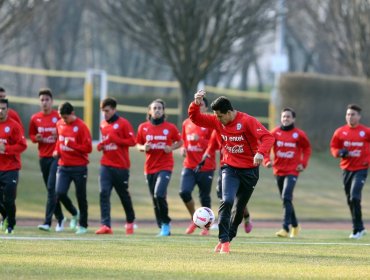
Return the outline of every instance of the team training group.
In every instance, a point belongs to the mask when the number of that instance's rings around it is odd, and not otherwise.
[[[281,110],[281,124],[270,132],[255,118],[245,113],[235,110],[227,97],[221,96],[209,104],[213,114],[207,113],[209,107],[204,90],[195,93],[194,98],[188,109],[189,118],[183,122],[181,134],[174,124],[166,120],[165,102],[159,98],[149,103],[146,121],[139,125],[136,135],[130,122],[117,114],[117,101],[113,98],[105,98],[100,105],[104,118],[100,125],[102,139],[96,147],[101,154],[99,175],[101,226],[95,234],[112,234],[110,211],[110,198],[113,187],[117,193],[126,216],[125,230],[128,235],[134,233],[135,213],[129,191],[129,172],[130,166],[129,147],[136,146],[145,156],[144,173],[153,205],[160,236],[170,236],[171,224],[166,196],[174,165],[173,151],[179,149],[184,159],[179,194],[188,212],[191,221],[185,234],[192,234],[197,228],[191,219],[196,208],[192,194],[197,184],[201,206],[211,207],[211,187],[218,160],[220,166],[217,184],[217,195],[220,200],[218,219],[219,241],[214,250],[219,253],[229,253],[231,240],[236,236],[239,225],[243,222],[245,232],[249,233],[254,228],[247,205],[259,178],[259,165],[272,168],[283,204],[283,226],[275,235],[279,237],[296,237],[301,230],[293,204],[293,193],[299,174],[307,167],[311,152],[310,142],[305,132],[295,126],[296,112],[288,107]],[[38,145],[40,168],[47,192],[45,216],[43,224],[38,225],[39,230],[51,231],[53,214],[56,220],[55,232],[64,231],[66,219],[62,210],[62,205],[71,215],[69,227],[79,235],[88,231],[88,205],[86,191],[89,158],[88,154],[92,152],[92,142],[89,130],[83,121],[75,115],[73,105],[68,102],[61,103],[57,111],[53,109],[53,95],[50,89],[44,88],[39,90],[40,110],[30,118],[28,135],[32,142]],[[369,148],[370,140],[370,129],[360,123],[361,109],[358,105],[349,104],[345,112],[346,124],[338,128],[333,134],[330,145],[332,155],[340,159],[340,166],[343,171],[343,185],[354,228],[348,238],[359,239],[366,233],[362,218],[361,205],[361,195],[367,175],[370,158]],[[0,210],[2,217],[2,229],[7,234],[13,234],[16,223],[16,196],[21,164],[21,154],[27,147],[24,128],[18,114],[10,108],[5,89],[0,87]],[[77,206],[73,204],[68,194],[71,182],[75,183]],[[209,235],[209,227],[201,230],[200,235]],[[214,158],[218,150],[220,159]]]

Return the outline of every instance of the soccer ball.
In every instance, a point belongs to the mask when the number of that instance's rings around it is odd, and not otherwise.
[[[208,228],[211,226],[215,219],[215,216],[213,212],[210,208],[206,207],[200,207],[194,212],[193,219],[194,224],[201,229]]]

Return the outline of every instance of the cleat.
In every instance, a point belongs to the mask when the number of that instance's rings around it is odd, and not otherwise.
[[[365,229],[358,231],[356,230],[352,231],[354,232],[350,234],[349,238],[352,239],[359,239],[363,237],[367,233],[366,229]]]
[[[220,254],[229,254],[230,252],[230,242],[224,242],[226,243],[222,243],[221,250],[220,249]]]
[[[288,231],[287,231],[284,229],[280,229],[279,231],[275,233],[277,237],[280,237],[287,238],[289,234]]]
[[[38,229],[40,230],[49,232],[51,229],[50,225],[46,224],[40,224],[42,225],[38,225]]]
[[[2,231],[5,231],[8,227],[8,218],[7,217],[3,220],[2,225]]]
[[[216,253],[219,253],[221,250],[222,244],[223,243],[219,242],[214,249],[215,254]]]
[[[77,235],[78,233],[78,235],[87,233],[87,228],[80,226],[79,226],[76,232]]]
[[[79,213],[79,211],[76,212],[78,213],[74,216],[72,216],[69,226],[71,230],[72,229],[73,230],[77,228],[77,224],[80,216]]]
[[[159,234],[156,236],[169,236],[171,235],[170,230],[170,224],[164,224],[164,222],[161,226],[161,230]]]
[[[298,236],[301,230],[301,229],[300,225],[297,225],[297,227],[292,227],[290,235],[290,238],[294,238]]]
[[[203,229],[200,233],[201,236],[208,236],[210,234],[208,229]]]
[[[126,235],[132,235],[134,232],[134,223],[126,223],[125,226],[126,231]]]
[[[187,234],[192,234],[195,230],[197,227],[192,221],[191,223],[187,228],[185,232]]]
[[[218,230],[218,224],[216,223],[215,224],[211,224],[213,225],[209,228],[212,230]]]
[[[103,225],[94,233],[99,234],[113,234],[113,232],[111,228],[105,225]]]
[[[247,234],[251,232],[253,228],[253,224],[251,219],[250,218],[248,222],[247,220],[244,224],[244,229]]]
[[[8,227],[5,232],[5,234],[14,234],[14,229],[12,227]]]
[[[64,231],[64,225],[67,220],[67,218],[64,218],[60,221],[58,221],[56,226],[55,229],[56,232],[60,232]]]

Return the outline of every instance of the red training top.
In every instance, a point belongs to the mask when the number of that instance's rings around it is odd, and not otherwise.
[[[311,154],[311,148],[310,143],[304,131],[297,128],[294,128],[290,130],[282,130],[281,127],[277,127],[270,132],[275,138],[275,142],[272,149],[274,158],[273,163],[273,173],[278,176],[294,175],[298,177],[299,173],[296,169],[299,164],[302,164],[305,169],[307,165]],[[267,164],[270,160],[270,158],[266,157],[263,163]]]
[[[27,143],[22,130],[21,126],[14,120],[8,117],[4,122],[0,122],[0,142],[5,144],[5,152],[0,153],[0,171],[8,171],[17,170],[21,169],[21,159],[20,155],[27,147]]]
[[[65,166],[86,166],[89,162],[88,157],[88,153],[91,153],[92,149],[92,143],[91,136],[89,130],[85,124],[80,118],[76,118],[76,120],[69,124],[66,124],[63,119],[59,120],[56,125],[57,126],[58,138],[55,149],[58,153],[59,157],[58,165]]]
[[[370,132],[370,128],[360,124],[353,128],[347,125],[338,128],[334,133],[330,144],[331,152],[334,157],[338,157],[339,150],[344,148],[348,150],[348,156],[341,159],[340,164],[341,169],[351,171],[355,171],[363,169],[367,169],[369,165],[369,154]]]
[[[182,129],[182,137],[186,151],[186,156],[183,162],[183,166],[186,168],[194,169],[201,161],[209,142],[213,129],[208,128],[200,127],[196,125],[188,118],[183,122]],[[209,153],[210,158],[207,158],[204,165],[201,169],[201,171],[208,171],[215,170],[216,166],[215,157],[215,151]]]
[[[230,122],[225,126],[219,121],[215,115],[202,114],[200,111],[200,106],[192,102],[189,107],[188,113],[191,120],[197,125],[203,127],[213,127],[221,136],[222,140],[221,144],[223,151],[223,155],[221,163],[223,165],[227,164],[228,165],[237,168],[251,168],[255,167],[253,161],[254,157],[257,152],[265,156],[267,155],[274,142],[274,138],[268,130],[255,118],[244,113],[237,111],[234,120]]]
[[[176,126],[173,124],[166,121],[158,125],[153,125],[149,120],[147,122],[140,124],[138,128],[138,132],[136,142],[141,145],[143,145],[148,142],[150,145],[151,149],[146,152],[146,159],[144,167],[144,174],[152,174],[156,173],[160,171],[172,171],[174,166],[173,153],[171,152],[166,154],[164,150],[165,146],[171,146],[175,142],[181,141],[181,136]]]
[[[115,122],[109,123],[105,120],[102,121],[100,127],[101,132],[103,141],[98,145],[102,145],[103,155],[100,162],[102,165],[125,169],[130,169],[129,147],[135,145],[135,137],[133,128],[129,121],[121,117],[119,117]]]
[[[33,143],[38,143],[39,157],[52,157],[53,152],[55,148],[55,146],[57,139],[57,133],[56,124],[60,117],[57,111],[53,110],[50,114],[45,114],[41,112],[36,113],[31,117],[29,125],[29,137]],[[42,139],[40,142],[36,140],[36,134],[42,134]]]

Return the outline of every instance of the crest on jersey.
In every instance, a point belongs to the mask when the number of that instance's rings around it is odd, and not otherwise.
[[[119,128],[119,124],[115,123],[113,126],[113,129],[118,129]]]
[[[298,133],[296,132],[295,131],[292,135],[293,138],[296,139],[298,138]]]
[[[76,126],[73,127],[73,132],[78,132],[79,128]]]
[[[163,132],[164,135],[168,135],[169,133],[168,129],[164,129]]]
[[[53,123],[55,123],[59,120],[55,117],[53,117],[52,120]]]
[[[9,133],[10,131],[10,127],[8,126],[7,125],[4,129],[5,134],[6,133]]]
[[[241,130],[242,126],[242,124],[241,123],[237,123],[236,128],[237,130]]]
[[[360,131],[359,133],[360,137],[364,137],[365,136],[365,132],[364,131]]]

